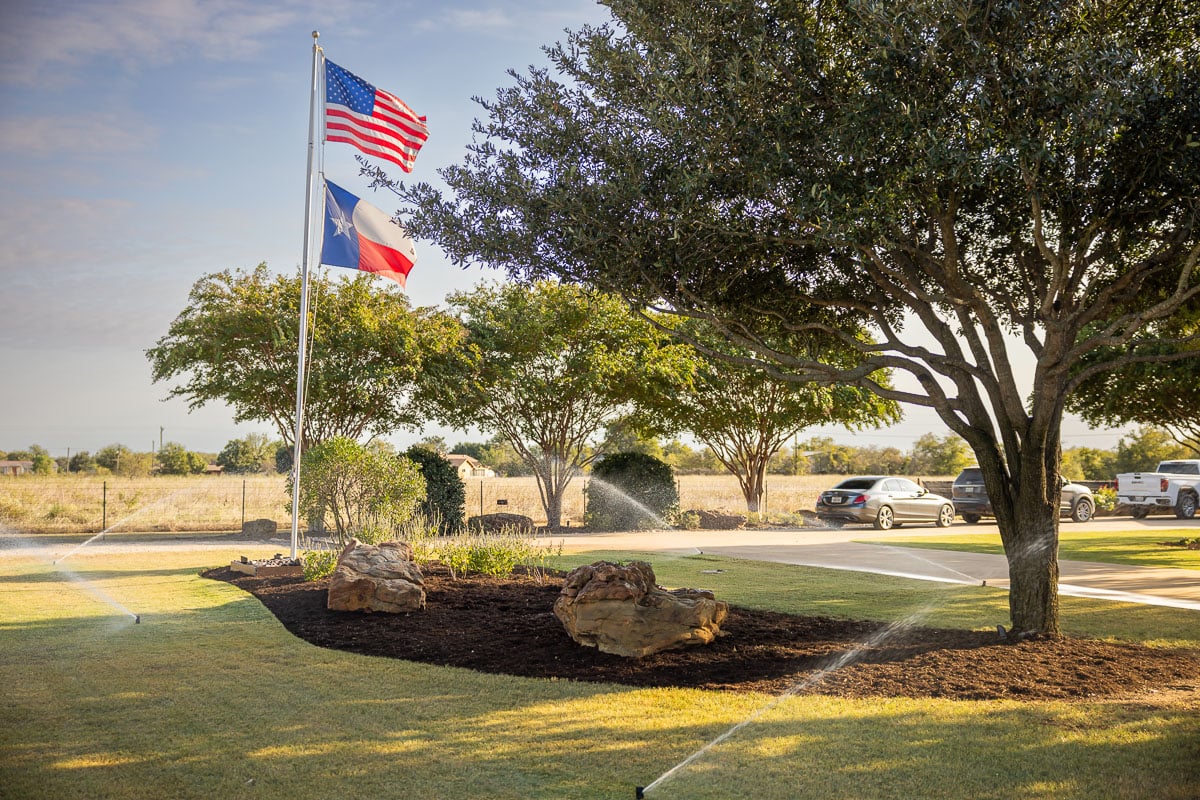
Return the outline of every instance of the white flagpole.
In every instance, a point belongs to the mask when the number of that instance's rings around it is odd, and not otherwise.
[[[291,558],[296,559],[298,555],[300,476],[303,436],[304,385],[309,286],[310,250],[312,215],[313,169],[316,136],[315,127],[320,59],[319,31],[312,31],[313,55],[310,100],[309,131],[305,196],[305,213],[300,312],[298,345],[295,423],[292,474]]]

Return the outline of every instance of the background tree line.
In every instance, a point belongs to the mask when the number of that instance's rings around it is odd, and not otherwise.
[[[290,469],[291,449],[281,440],[274,440],[262,433],[230,440],[219,454],[196,453],[177,443],[166,443],[160,452],[135,452],[121,444],[110,444],[91,454],[87,450],[53,458],[40,444],[0,453],[0,460],[31,460],[34,474],[64,473],[109,474],[138,478],[155,474],[195,474],[212,462],[221,466],[226,474],[260,474],[285,473]],[[952,434],[925,433],[907,450],[892,446],[854,444],[829,436],[797,438],[772,454],[767,472],[779,475],[834,474],[881,474],[931,476],[951,476],[974,462],[966,443]],[[1119,473],[1151,470],[1162,460],[1196,457],[1196,453],[1167,430],[1145,424],[1119,440],[1115,448],[1074,447],[1063,450],[1062,475],[1075,480],[1110,481]],[[655,437],[640,436],[621,423],[608,426],[597,453],[635,452],[650,455],[669,465],[678,474],[721,474],[728,471],[711,449],[703,445],[692,446],[676,437],[665,441]],[[444,455],[453,453],[470,456],[503,477],[526,477],[532,469],[503,437],[496,436],[484,442],[462,440],[450,447],[443,436],[423,436],[414,446]]]

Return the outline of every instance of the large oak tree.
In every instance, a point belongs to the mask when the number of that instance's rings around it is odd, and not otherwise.
[[[631,300],[714,321],[776,375],[795,381],[853,382],[891,400],[928,407],[971,446],[982,469],[1009,562],[1011,619],[1017,634],[1059,633],[1057,557],[1061,420],[1071,391],[1112,362],[1072,371],[1081,358],[1101,347],[1118,347],[1197,300],[1200,247],[1200,4],[1193,2],[909,0],[902,2],[795,0],[610,0],[613,24],[579,30],[547,52],[553,67],[530,69],[488,102],[465,163],[443,170],[448,196],[426,185],[396,187],[411,208],[410,228],[461,260],[488,263],[525,277],[553,276],[623,291]],[[864,357],[850,370],[772,346],[760,332],[765,322],[840,337]],[[871,379],[881,369],[897,375],[895,389]],[[874,343],[863,343],[849,333],[865,324]]]

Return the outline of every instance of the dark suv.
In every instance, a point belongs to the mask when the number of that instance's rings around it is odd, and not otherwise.
[[[983,516],[995,516],[985,488],[980,467],[970,467],[963,470],[953,482],[952,491],[952,500],[956,511],[967,523],[976,524]],[[1062,482],[1061,497],[1061,513],[1078,522],[1086,522],[1093,517],[1095,502],[1089,489],[1082,485],[1070,482],[1063,478],[1059,478]]]

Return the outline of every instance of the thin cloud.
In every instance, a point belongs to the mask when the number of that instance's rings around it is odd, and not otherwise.
[[[561,28],[577,27],[583,22],[594,17],[596,4],[588,0],[577,0],[573,2],[559,1],[538,3],[522,0],[518,2],[495,2],[480,4],[466,3],[467,7],[445,10],[437,16],[415,22],[416,29],[424,31],[446,29],[478,34],[502,36],[529,27],[537,27],[548,24]]]
[[[6,83],[21,85],[70,82],[85,77],[76,73],[81,67],[99,58],[111,58],[134,69],[199,55],[208,58],[252,58],[263,52],[263,38],[295,22],[321,14],[321,5],[315,0],[298,0],[288,3],[247,3],[242,0],[114,0],[110,2],[25,4],[6,10],[0,41]]]
[[[499,30],[513,28],[517,23],[511,12],[495,9],[472,10],[464,9],[449,12],[444,19],[445,24],[450,28],[464,30]]]
[[[158,128],[146,122],[136,122],[127,115],[118,115],[109,111],[89,114],[75,114],[68,116],[21,116],[0,118],[0,151],[20,154],[26,157],[39,157],[70,152],[79,156],[109,155],[113,153],[142,151],[154,144],[158,137]]]

